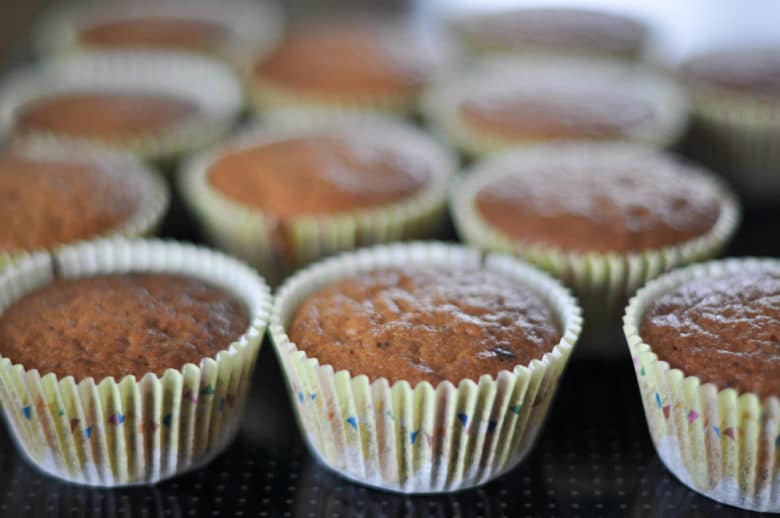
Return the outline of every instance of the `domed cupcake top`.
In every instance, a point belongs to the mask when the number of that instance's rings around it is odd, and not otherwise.
[[[713,383],[720,389],[733,388],[740,392],[753,392],[761,397],[780,396],[780,267],[765,267],[736,270],[691,279],[654,300],[642,318],[639,331],[643,341],[648,344],[659,359],[691,376],[697,376],[704,383]]]
[[[310,357],[317,358],[321,364],[331,364],[335,370],[348,369],[353,376],[365,374],[372,380],[383,377],[389,381],[406,380],[413,386],[419,381],[427,381],[435,385],[445,379],[457,385],[463,379],[478,380],[484,373],[495,377],[502,370],[511,370],[518,365],[525,365],[551,351],[561,338],[561,329],[553,311],[541,296],[528,287],[492,271],[477,267],[414,266],[376,269],[341,279],[309,296],[298,309],[288,329],[290,340]]]

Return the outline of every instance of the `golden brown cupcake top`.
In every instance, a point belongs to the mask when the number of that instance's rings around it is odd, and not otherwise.
[[[80,43],[90,46],[113,49],[132,48],[154,48],[184,50],[192,50],[204,52],[215,51],[228,34],[228,30],[224,25],[203,19],[178,16],[144,16],[105,20],[92,23],[79,31],[77,38]]]
[[[774,49],[754,49],[732,50],[714,52],[697,56],[684,63],[682,68],[683,74],[692,80],[732,91],[769,99],[780,100],[780,48]]]
[[[465,122],[481,130],[516,139],[586,139],[615,138],[629,135],[638,127],[653,119],[654,113],[652,105],[635,96],[622,93],[618,84],[614,89],[580,88],[575,86],[544,88],[481,95],[468,98],[461,103],[460,110]]]
[[[431,174],[426,165],[417,163],[413,156],[360,139],[350,140],[342,137],[310,136],[269,142],[229,152],[221,156],[208,168],[208,180],[215,189],[236,202],[270,213],[283,220],[301,216],[340,213],[392,204],[413,196],[426,184]]]
[[[98,380],[111,375],[117,380],[131,373],[138,378],[150,372],[161,376],[168,368],[180,369],[187,363],[199,364],[202,359],[215,356],[219,351],[226,349],[247,330],[249,323],[246,308],[231,295],[216,287],[194,278],[179,275],[158,273],[98,276],[56,281],[32,292],[6,309],[0,316],[0,354],[27,369],[37,369],[43,374],[53,372],[59,377],[74,376],[77,382],[90,376]]]
[[[582,9],[562,8],[529,8],[486,14],[463,20],[460,26],[463,32],[478,43],[488,46],[526,46],[548,48],[562,50],[590,50],[623,53],[633,52],[640,47],[646,31],[642,24],[630,18],[610,13]]]
[[[687,376],[697,376],[704,383],[714,383],[719,389],[734,388],[740,393],[753,392],[761,397],[780,396],[780,269],[733,272],[714,277],[704,277],[691,280],[654,301],[643,317],[639,334],[660,360],[668,362],[671,367],[679,369]]]
[[[253,75],[260,80],[277,83],[285,88],[302,91],[311,94],[342,96],[413,94],[419,90],[429,72],[430,63],[424,52],[407,37],[401,36],[390,38],[391,32],[357,24],[337,23],[339,24],[310,26],[291,32],[270,55],[256,62]]]
[[[201,110],[196,103],[178,96],[145,92],[123,91],[95,91],[65,92],[47,95],[21,106],[16,115],[15,130],[20,133],[37,131],[66,136],[110,140],[154,135],[186,122]]]
[[[573,252],[627,253],[675,245],[704,234],[714,227],[720,212],[720,202],[714,190],[700,178],[659,169],[638,163],[631,167],[550,166],[522,174],[504,176],[489,183],[478,192],[475,203],[479,212],[489,225],[511,238],[527,243],[537,243]]]
[[[140,201],[138,192],[123,180],[96,165],[89,165],[73,162],[36,160],[16,154],[0,154],[0,251],[27,250],[46,248],[98,236],[120,227],[138,208]]]
[[[337,370],[346,369],[354,376],[364,374],[373,380],[383,377],[392,382],[404,379],[413,385],[425,380],[435,385],[446,379],[457,385],[463,379],[478,380],[481,375],[495,376],[518,365],[525,365],[551,351],[561,338],[560,326],[552,310],[542,297],[525,286],[494,272],[476,267],[444,267],[419,265],[363,272],[338,281],[308,297],[299,308],[288,329],[289,339],[308,355]]]

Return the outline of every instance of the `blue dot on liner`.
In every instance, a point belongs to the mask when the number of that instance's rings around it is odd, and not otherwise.
[[[655,400],[658,407],[659,408],[663,407],[662,406],[662,403],[660,395],[657,393],[655,393]]]
[[[215,394],[215,392],[214,388],[210,385],[206,385],[201,391],[201,395],[203,395],[210,396]]]
[[[84,432],[86,439],[90,439],[92,434],[92,427],[88,427],[86,428],[85,428]]]
[[[299,391],[297,394],[297,396],[300,402],[303,403],[304,401],[304,395],[302,391]]]
[[[31,406],[26,406],[22,408],[22,410],[23,414],[26,419],[30,420],[32,415],[32,410]]]
[[[125,416],[122,414],[117,414],[117,419],[116,417],[117,424],[123,424],[125,421]]]
[[[167,414],[163,417],[162,421],[163,425],[167,427],[170,427],[172,422],[172,414]]]
[[[353,428],[353,429],[357,430],[357,425],[358,425],[356,417],[352,416],[351,416],[346,419],[346,422],[350,424]]]
[[[466,425],[468,421],[468,416],[464,413],[458,413],[457,416],[458,420],[462,423],[463,426],[467,426]]]
[[[410,440],[412,444],[414,444],[418,436],[419,432],[419,430],[414,431],[410,432]]]
[[[492,433],[496,428],[498,423],[497,422],[496,420],[490,420],[488,423],[487,433]]]
[[[317,396],[316,393],[312,392],[311,394],[310,392],[310,396],[309,394],[311,400],[315,400]]]

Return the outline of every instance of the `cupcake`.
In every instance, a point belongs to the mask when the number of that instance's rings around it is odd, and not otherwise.
[[[318,263],[288,279],[279,291],[273,309],[269,330],[290,388],[295,412],[310,449],[325,465],[349,479],[386,490],[408,493],[448,492],[483,484],[518,464],[530,450],[552,402],[561,375],[580,330],[579,308],[568,292],[548,276],[508,256],[482,255],[477,251],[453,245],[416,243],[376,247],[343,255]]]
[[[559,58],[517,58],[494,60],[471,67],[429,88],[422,101],[423,112],[437,133],[457,147],[468,156],[476,156],[506,148],[552,141],[578,140],[635,141],[658,147],[670,146],[678,139],[685,126],[686,109],[683,97],[673,84],[656,74],[636,67],[603,61]]]
[[[241,85],[227,67],[206,59],[184,54],[166,54],[109,52],[76,55],[51,61],[17,72],[0,90],[0,131],[14,138],[79,139],[132,153],[144,159],[159,161],[176,158],[203,145],[227,130],[238,114],[242,104]]]
[[[207,463],[229,443],[238,427],[255,360],[266,325],[270,299],[268,287],[252,270],[231,258],[192,246],[154,241],[105,240],[66,248],[51,254],[34,254],[10,267],[0,279],[0,400],[13,437],[30,462],[42,471],[68,481],[97,486],[116,486],[157,482]]]
[[[41,54],[74,50],[116,50],[127,51],[144,50],[192,52],[219,58],[237,66],[245,65],[253,57],[269,49],[279,38],[283,24],[281,11],[277,5],[268,1],[254,2],[240,0],[222,4],[202,0],[154,2],[147,0],[134,0],[117,4],[82,4],[60,8],[44,19],[37,32],[37,46]]]
[[[181,192],[211,242],[257,267],[274,283],[293,270],[323,256],[365,245],[403,239],[434,237],[439,233],[446,217],[446,195],[449,179],[455,166],[447,151],[421,132],[402,123],[370,117],[296,117],[291,112],[289,117],[278,117],[274,122],[198,155],[186,165],[180,177]]]
[[[604,57],[631,60],[640,57],[648,32],[647,28],[640,22],[627,16],[594,10],[571,8],[520,8],[460,16],[452,21],[450,25],[455,36],[470,53],[479,55],[507,53],[526,54],[560,54]]]
[[[695,491],[722,503],[756,511],[780,512],[780,467],[777,461],[780,450],[780,363],[778,359],[780,328],[780,260],[731,259],[697,265],[662,276],[640,290],[626,309],[624,330],[635,367],[649,429],[659,456],[668,469],[683,483]]]
[[[63,245],[106,236],[139,236],[153,233],[164,217],[169,199],[167,186],[149,169],[130,157],[78,143],[35,142],[30,141],[11,147],[0,154],[0,232],[0,270],[21,256],[31,252],[53,249]]]
[[[453,192],[451,207],[457,230],[464,241],[484,249],[514,253],[552,273],[573,289],[583,305],[588,328],[598,336],[616,325],[628,297],[646,281],[669,269],[714,256],[729,242],[738,225],[739,207],[735,196],[711,174],[662,152],[631,144],[590,143],[547,144],[549,145],[503,152],[475,164],[465,179]]]
[[[342,20],[313,22],[292,29],[272,52],[257,59],[251,71],[248,88],[255,108],[261,111],[282,107],[301,106],[322,110],[388,111],[401,114],[414,111],[421,90],[442,65],[440,57],[429,41],[409,27],[400,24]]]
[[[780,152],[777,143],[780,138],[780,47],[775,48],[728,50],[707,53],[692,57],[681,65],[681,76],[691,99],[694,118],[691,137],[692,153],[701,161],[725,173],[736,187],[750,200],[759,204],[775,203],[780,195]]]

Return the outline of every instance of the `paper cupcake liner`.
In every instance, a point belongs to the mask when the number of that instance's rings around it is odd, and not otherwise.
[[[624,331],[635,368],[649,429],[659,456],[668,469],[684,484],[697,492],[722,503],[756,511],[780,512],[780,394],[761,399],[754,393],[739,393],[733,389],[720,390],[712,383],[703,384],[698,378],[673,368],[654,354],[651,346],[643,342],[638,330],[644,313],[657,298],[694,278],[717,276],[729,272],[743,272],[767,267],[780,268],[779,260],[731,259],[697,265],[665,275],[640,290],[627,307],[624,319]]]
[[[678,141],[686,126],[687,108],[684,96],[674,83],[649,69],[597,59],[529,56],[495,59],[468,67],[446,80],[428,87],[421,100],[422,111],[435,133],[454,145],[469,157],[476,157],[511,147],[528,146],[548,142],[553,139],[533,139],[523,140],[478,128],[464,119],[459,108],[463,100],[481,94],[490,95],[520,87],[535,91],[545,91],[552,85],[560,86],[589,84],[613,90],[617,83],[624,92],[632,93],[653,107],[654,117],[642,124],[632,128],[629,134],[614,138],[608,138],[603,141],[633,141],[660,148],[671,146]]]
[[[23,142],[16,143],[12,148],[14,152],[33,159],[60,160],[72,163],[81,163],[94,164],[127,181],[138,192],[139,202],[136,211],[121,225],[101,235],[94,236],[95,239],[106,237],[141,237],[153,234],[157,231],[166,213],[170,200],[168,187],[157,174],[131,157],[99,148],[79,141],[69,142],[63,140],[59,142],[40,141],[36,139],[28,139]],[[41,250],[0,250],[0,272],[21,257]]]
[[[97,486],[116,486],[152,483],[183,473],[207,462],[227,445],[236,432],[256,359],[267,322],[270,299],[268,287],[253,271],[235,260],[204,249],[172,242],[107,240],[64,248],[52,254],[35,254],[13,266],[0,277],[0,311],[36,288],[52,281],[55,273],[65,278],[133,271],[175,272],[206,280],[231,292],[245,303],[251,317],[250,330],[214,357],[204,358],[199,365],[188,363],[180,369],[168,369],[161,377],[151,372],[138,379],[130,374],[117,381],[112,377],[99,380],[88,377],[77,384],[72,376],[59,379],[54,373],[43,374],[0,356],[0,398],[9,427],[18,446],[36,467],[53,476],[73,482]]]
[[[182,16],[219,23],[228,28],[229,34],[216,51],[205,55],[223,60],[241,70],[254,58],[269,50],[278,40],[284,27],[284,17],[279,5],[271,0],[256,2],[237,0],[224,4],[201,0],[194,0],[186,2],[156,2],[148,0],[134,0],[108,6],[98,3],[90,5],[80,4],[67,4],[51,11],[37,27],[33,43],[37,54],[41,56],[64,52],[99,50],[171,51],[176,49],[156,49],[144,46],[133,49],[94,46],[79,40],[79,31],[96,23],[146,17],[173,17]],[[200,53],[197,49],[191,53]],[[186,48],[181,52],[189,52]]]
[[[273,285],[285,276],[300,267],[325,256],[367,245],[399,240],[438,237],[446,220],[446,201],[449,179],[455,168],[454,160],[445,149],[415,128],[390,119],[368,116],[317,116],[302,110],[284,112],[288,115],[275,117],[272,124],[249,131],[244,135],[195,157],[184,167],[180,176],[180,191],[199,221],[208,240],[220,248],[243,259],[259,269]],[[418,193],[406,200],[380,207],[330,215],[301,217],[281,223],[275,216],[233,201],[210,185],[207,176],[210,165],[224,153],[253,145],[307,135],[331,135],[335,134],[370,139],[401,151],[408,151],[408,156],[428,164],[431,177],[427,185]]]
[[[691,133],[691,143],[698,158],[726,175],[736,188],[752,201],[762,203],[775,202],[780,195],[780,148],[777,144],[780,140],[780,103],[747,98],[743,95],[729,93],[689,82],[688,87],[694,120]]]
[[[457,232],[464,242],[483,249],[514,254],[552,274],[573,290],[585,312],[587,333],[591,343],[583,352],[612,355],[623,351],[609,348],[608,336],[612,328],[616,329],[626,301],[639,287],[664,272],[680,266],[711,258],[719,254],[735,234],[740,218],[740,207],[736,198],[717,177],[690,164],[683,165],[652,149],[626,143],[579,142],[562,144],[550,144],[530,149],[520,149],[503,152],[476,164],[451,194],[451,211]],[[634,253],[576,253],[537,243],[518,241],[493,228],[482,216],[476,207],[475,198],[482,188],[501,177],[556,165],[597,164],[601,162],[610,165],[625,163],[627,168],[635,168],[637,164],[644,164],[697,176],[704,189],[710,190],[720,201],[720,214],[714,225],[707,233],[677,245]]]
[[[227,66],[212,60],[185,53],[135,52],[115,52],[80,53],[55,59],[18,71],[0,87],[0,133],[19,139],[30,138],[52,141],[79,139],[131,153],[145,160],[165,161],[197,149],[227,131],[238,116],[243,104],[243,94],[240,82]],[[199,107],[199,112],[184,122],[169,128],[127,138],[105,139],[58,134],[44,131],[25,132],[22,136],[14,134],[15,112],[26,103],[43,96],[68,91],[97,88],[104,90],[154,92],[188,99]]]
[[[555,394],[560,377],[579,334],[581,323],[579,307],[569,293],[550,277],[510,257],[495,255],[484,257],[478,251],[458,246],[433,243],[414,243],[383,246],[342,255],[314,265],[289,279],[280,290],[273,309],[269,331],[291,391],[291,399],[302,432],[315,456],[331,469],[354,481],[392,491],[408,493],[433,493],[453,491],[483,484],[515,466],[528,454],[541,428]],[[549,353],[527,365],[518,365],[511,371],[504,370],[495,378],[485,374],[477,381],[463,380],[456,386],[446,380],[435,387],[422,381],[413,387],[404,380],[390,385],[384,377],[370,383],[367,376],[321,364],[290,342],[285,330],[295,311],[309,294],[341,278],[378,267],[396,267],[400,264],[451,265],[483,266],[531,287],[550,303],[562,324],[563,338]]]

